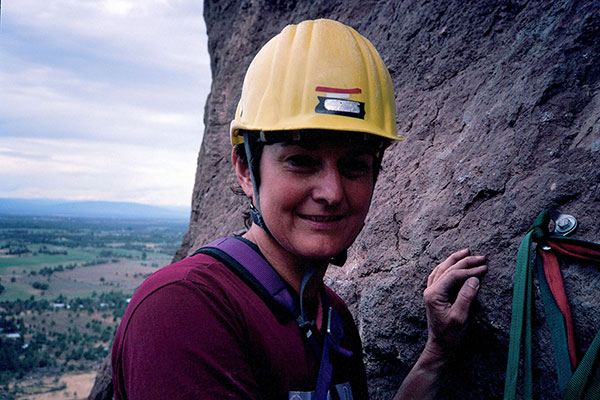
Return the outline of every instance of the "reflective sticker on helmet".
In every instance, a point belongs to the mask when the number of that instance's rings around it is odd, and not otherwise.
[[[327,98],[324,102],[324,108],[329,111],[343,112],[347,113],[360,114],[360,103],[355,101],[338,99],[333,99]]]
[[[346,89],[320,86],[316,86],[315,91],[320,92],[324,92],[326,96],[318,96],[319,102],[315,108],[315,112],[319,113],[339,115],[363,119],[365,114],[364,105],[365,103],[349,99],[351,94],[361,94],[362,90],[359,88]]]
[[[315,112],[325,114],[332,114],[363,119],[365,114],[364,104],[365,103],[351,100],[330,98],[318,96],[319,102],[315,108]]]

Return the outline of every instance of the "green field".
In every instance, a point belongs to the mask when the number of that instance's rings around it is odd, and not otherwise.
[[[64,375],[97,369],[109,350],[114,333],[130,297],[145,278],[162,266],[169,264],[187,228],[187,224],[168,221],[126,221],[66,218],[15,217],[0,216],[0,361],[0,396],[22,396],[19,386],[25,376],[51,377],[55,379]]]
[[[67,255],[52,255],[36,253],[37,249],[36,246],[30,246],[35,252],[18,256],[10,256],[6,255],[6,251],[0,253],[0,274],[36,270],[43,268],[44,266],[53,267],[63,264],[70,264],[72,263],[81,264],[92,261],[98,257],[99,250],[93,248],[83,249],[68,249]],[[53,247],[60,249],[60,247]]]
[[[0,290],[0,301],[7,300],[25,299],[31,296],[88,295],[96,291],[106,291],[118,289],[131,292],[151,272],[148,268],[155,268],[169,264],[186,228],[186,224],[163,221],[121,221],[92,219],[21,217],[0,217]],[[127,275],[135,275],[135,280]]]

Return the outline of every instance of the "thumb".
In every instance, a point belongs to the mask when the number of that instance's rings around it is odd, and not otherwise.
[[[467,315],[471,304],[475,298],[479,289],[480,285],[480,280],[476,277],[471,277],[467,279],[461,288],[452,307],[456,313],[461,314]]]

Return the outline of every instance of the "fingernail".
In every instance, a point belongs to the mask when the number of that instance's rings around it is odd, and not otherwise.
[[[467,284],[471,287],[475,289],[478,289],[480,284],[479,279],[476,277],[472,277],[468,279]]]

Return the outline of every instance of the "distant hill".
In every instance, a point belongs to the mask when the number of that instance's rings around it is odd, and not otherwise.
[[[11,215],[65,216],[70,217],[104,218],[127,219],[167,219],[186,220],[189,216],[189,209],[186,207],[156,206],[125,202],[93,201],[78,201],[47,199],[32,199],[0,198],[0,214]]]

